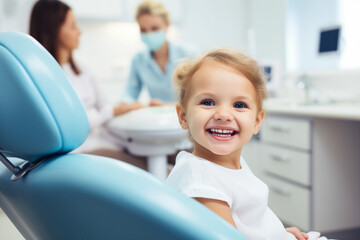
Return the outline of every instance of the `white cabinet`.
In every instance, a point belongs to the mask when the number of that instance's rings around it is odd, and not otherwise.
[[[264,180],[267,184],[269,188],[269,205],[270,207],[280,219],[291,226],[295,226],[299,228],[309,230],[310,226],[311,192],[309,188],[305,188],[274,177],[269,176],[265,176]]]
[[[261,161],[263,162],[264,180],[269,185],[269,206],[278,216],[282,220],[287,224],[298,227],[305,230],[309,230],[311,226],[310,208],[311,192],[310,170],[311,152],[311,120],[306,118],[302,119],[279,116],[270,116],[264,119],[261,131],[262,146]]]
[[[328,231],[335,229],[347,229],[360,228],[360,209],[359,205],[360,201],[360,176],[359,172],[360,168],[360,121],[335,120],[327,119],[319,119],[315,118],[313,121],[313,132],[312,140],[313,150],[312,154],[313,158],[312,165],[312,224],[313,228]]]
[[[262,159],[264,166],[265,171],[299,183],[305,186],[310,186],[310,161],[311,156],[310,152],[295,150],[284,147],[274,146],[267,144],[263,146],[262,153]]]
[[[252,162],[252,157],[256,157],[257,174],[269,187],[269,206],[286,225],[298,227],[305,231],[314,230],[325,233],[350,229],[360,227],[360,185],[360,121],[355,121],[308,117],[302,117],[284,114],[274,114],[268,113],[260,131],[260,141],[251,142],[249,148],[245,148],[244,155],[248,163]]]
[[[310,150],[311,146],[310,142],[311,122],[307,119],[290,118],[286,118],[279,116],[272,116],[265,118],[262,127],[262,139],[267,142],[279,144],[286,146],[300,149],[305,150]]]

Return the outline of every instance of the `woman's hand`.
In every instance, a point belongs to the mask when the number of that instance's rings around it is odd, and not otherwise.
[[[308,239],[308,235],[305,233],[300,231],[298,228],[294,227],[288,227],[290,228],[286,228],[286,231],[292,234],[299,240],[304,240]]]
[[[145,107],[143,105],[137,102],[133,102],[135,103],[122,103],[114,107],[114,116],[117,116],[128,112],[134,110]]]
[[[157,99],[151,99],[151,100],[149,104],[150,107],[155,106],[163,106],[164,104],[161,100]]]

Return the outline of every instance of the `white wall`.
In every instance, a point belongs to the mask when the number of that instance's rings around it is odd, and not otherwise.
[[[179,27],[181,40],[195,44],[202,50],[207,50],[216,47],[226,46],[234,48],[244,52],[261,61],[276,61],[283,65],[285,60],[285,32],[286,0],[206,0],[184,0],[185,7],[184,18]]]
[[[135,53],[143,47],[137,25],[134,23],[108,22],[103,23],[91,22],[86,22],[79,21],[79,26],[82,30],[82,34],[80,38],[80,44],[79,49],[75,50],[75,59],[87,65],[91,69],[94,76],[108,96],[108,100],[115,103],[120,100],[121,94],[128,76],[130,65],[130,59]]]
[[[249,32],[250,49],[255,58],[261,61],[276,61],[282,66],[285,64],[285,32],[286,4],[287,0],[274,0],[270,1],[262,0],[250,0],[250,10],[249,14],[250,21]]]
[[[360,67],[360,49],[359,45],[360,37],[360,29],[358,24],[360,21],[360,1],[334,0],[304,0],[300,1],[296,0],[288,0],[286,33],[287,31],[286,53],[287,51],[287,69],[292,71],[307,70],[340,69],[351,69]],[[342,36],[340,44],[340,53],[336,54],[318,54],[319,38],[319,29],[328,27],[335,26],[339,24],[342,28]]]
[[[248,51],[247,30],[249,23],[249,18],[248,14],[249,2],[248,0],[184,0],[184,16],[182,20],[179,24],[179,28],[181,33],[181,39],[182,41],[191,43],[197,46],[203,51],[211,49],[215,47],[232,47],[244,51]]]
[[[360,13],[360,1],[346,1],[342,0],[344,1],[340,1],[340,17],[341,21],[344,25],[343,26],[342,33],[343,39],[342,39],[344,47],[341,56],[339,68],[342,69],[347,69],[360,68],[360,29],[359,25],[360,19],[359,11]]]
[[[341,101],[360,102],[360,94],[358,89],[360,89],[360,30],[359,26],[360,18],[360,1],[340,0],[287,0],[286,33],[286,67],[288,74],[285,78],[284,85],[287,85],[280,94],[290,96],[296,92],[296,83],[300,76],[305,75],[310,79],[313,86],[321,100],[332,100]],[[337,25],[341,25],[341,32],[340,52],[333,54],[318,54],[320,29]]]
[[[28,32],[28,27],[31,9],[33,4],[36,0],[0,0],[0,31],[13,31]]]

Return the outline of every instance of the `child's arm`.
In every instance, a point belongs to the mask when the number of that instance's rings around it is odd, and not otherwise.
[[[204,198],[193,198],[198,201],[214,212],[222,218],[228,222],[236,228],[235,222],[234,221],[232,217],[229,205],[225,202],[220,200]],[[294,227],[288,227],[290,228],[286,228],[286,231],[292,234],[299,240],[305,240],[309,238],[307,234],[303,232],[301,232],[298,228]]]
[[[236,226],[231,214],[230,208],[228,204],[226,202],[214,199],[202,198],[193,198],[198,201],[214,212],[232,225],[236,228]]]

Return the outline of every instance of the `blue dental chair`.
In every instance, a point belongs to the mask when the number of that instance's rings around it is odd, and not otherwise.
[[[172,239],[245,239],[236,229],[194,200],[186,197],[146,172],[117,160],[96,156],[68,153],[79,146],[87,137],[89,129],[87,117],[82,105],[71,84],[58,64],[44,48],[28,35],[12,32],[0,33],[0,161],[0,206],[25,239]]]

